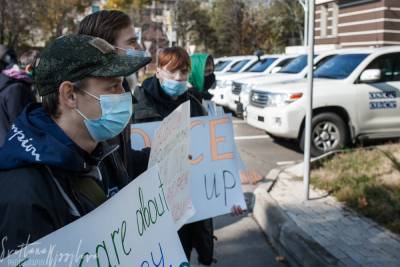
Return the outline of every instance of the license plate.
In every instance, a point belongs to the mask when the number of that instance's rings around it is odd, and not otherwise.
[[[262,116],[258,116],[258,121],[263,122],[264,122],[264,117]]]
[[[239,96],[237,95],[233,95],[233,97],[232,97],[235,102],[239,102]]]

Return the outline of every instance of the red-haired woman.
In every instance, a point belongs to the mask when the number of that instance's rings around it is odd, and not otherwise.
[[[158,64],[156,74],[152,77],[144,81],[141,87],[137,88],[134,93],[138,103],[134,105],[133,114],[134,123],[156,121],[160,121],[166,117],[183,102],[190,100],[191,108],[191,116],[202,116],[207,114],[201,103],[196,99],[188,89],[187,85],[188,79],[191,69],[191,61],[187,52],[182,47],[170,47],[162,50],[158,56]]]
[[[191,108],[191,116],[202,116],[207,114],[201,103],[188,90],[187,83],[191,68],[190,58],[187,52],[182,48],[176,46],[171,48],[167,48],[161,51],[158,56],[158,64],[156,74],[143,82],[142,87],[137,88],[134,92],[137,102],[133,107],[133,119],[134,123],[160,121],[166,117],[183,102],[190,100]],[[199,255],[199,262],[206,265],[210,265],[213,260],[213,224],[212,219],[208,219],[183,226],[178,232],[185,252],[189,260],[192,249],[195,247]]]
[[[181,104],[190,99],[191,111],[191,117],[208,115],[200,102],[187,87],[188,79],[191,69],[191,61],[189,55],[183,48],[177,47],[163,49],[158,56],[158,64],[156,74],[152,77],[144,81],[142,86],[138,88],[134,91],[134,95],[137,100],[133,107],[133,119],[134,123],[160,121],[166,117]],[[190,255],[193,248],[195,248],[199,256],[198,261],[202,264],[207,265],[211,265],[214,260],[213,255],[214,246],[213,241],[213,224],[212,219],[205,220],[185,225],[178,231],[179,236],[187,257],[190,261]],[[237,215],[242,213],[241,207],[235,205],[232,208],[232,214]]]

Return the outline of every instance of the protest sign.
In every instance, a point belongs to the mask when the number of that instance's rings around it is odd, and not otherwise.
[[[0,261],[0,266],[47,266],[51,267],[78,266],[147,266],[167,266],[180,267],[189,266],[177,234],[175,225],[165,198],[165,188],[159,176],[158,170],[155,166],[133,181],[109,200],[87,215],[78,220],[31,244]]]
[[[190,162],[190,179],[192,199],[196,214],[188,222],[192,222],[225,214],[230,212],[233,205],[240,205],[242,209],[246,209],[243,193],[240,181],[240,175],[239,171],[242,167],[235,145],[231,115],[225,115],[223,116],[199,117],[191,118],[191,133],[190,154],[193,158]],[[157,122],[152,123],[134,124],[131,128],[131,134],[132,148],[138,150],[151,144],[157,124]]]
[[[189,158],[190,124],[190,102],[188,101],[181,105],[168,116],[164,119],[154,133],[154,138],[151,144],[151,152],[148,166],[151,167],[157,164],[159,167],[161,179],[163,180],[166,191],[166,198],[171,210],[173,218],[178,230],[182,227],[188,219],[194,215],[195,211],[192,204],[190,181],[189,180]]]

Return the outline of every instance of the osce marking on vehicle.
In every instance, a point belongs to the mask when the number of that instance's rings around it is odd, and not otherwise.
[[[370,102],[370,106],[369,104],[371,110],[380,109],[396,109],[397,107],[397,102],[395,101],[379,101],[375,102]]]
[[[389,91],[385,92],[370,92],[369,94],[369,98],[370,100],[379,99],[395,99],[397,95],[396,96],[396,91]]]

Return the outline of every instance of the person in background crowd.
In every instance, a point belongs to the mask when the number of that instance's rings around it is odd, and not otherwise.
[[[4,69],[0,74],[0,146],[3,145],[5,137],[9,130],[12,123],[16,118],[28,104],[36,101],[34,91],[32,85],[32,65],[34,60],[38,53],[36,50],[32,50],[21,54],[19,66],[15,64],[12,68]]]
[[[102,38],[117,48],[120,53],[129,55],[135,57],[143,58],[145,54],[137,40],[135,33],[134,26],[129,16],[123,12],[114,10],[103,10],[86,16],[79,24],[78,34],[83,34]],[[133,178],[137,177],[147,169],[150,149],[144,149],[140,151],[131,150],[130,129],[129,125],[121,134],[108,142],[120,145],[119,152],[128,171],[129,176]],[[137,84],[136,73],[134,73],[124,78],[123,85],[127,93],[133,91]]]
[[[192,67],[191,72],[189,76],[189,83],[193,86],[191,88],[200,99],[211,100],[212,96],[208,91],[210,89],[215,85],[216,80],[214,72],[214,61],[212,56],[208,54],[193,54],[191,57],[191,61]]]
[[[15,51],[5,46],[0,44],[0,71],[11,68],[15,65],[17,64],[17,57]]]
[[[189,91],[187,86],[189,74],[191,70],[191,64],[189,55],[183,48],[177,47],[163,49],[158,56],[158,64],[156,74],[143,82],[143,85],[135,90],[134,95],[138,101],[133,108],[133,119],[134,123],[161,121],[171,113],[184,102],[190,101],[191,117],[202,116],[208,115],[198,98],[193,95],[192,91]],[[212,219],[208,219],[184,225],[178,232],[179,236],[186,255],[190,261],[191,252],[194,247],[199,255],[198,260],[201,264],[210,265],[214,262],[213,254],[214,248],[213,223]],[[231,211],[235,214],[241,214],[242,210],[238,206],[234,206]]]
[[[115,146],[108,145],[105,141],[117,136],[129,123],[132,112],[132,94],[126,93],[122,85],[123,77],[130,75],[150,62],[147,59],[118,54],[113,46],[100,38],[83,35],[70,35],[60,37],[45,48],[35,62],[33,73],[35,87],[42,98],[42,104],[30,104],[14,122],[4,144],[0,149],[0,238],[3,242],[0,251],[0,256],[7,256],[11,250],[18,249],[27,242],[33,242],[87,214],[111,197],[132,180],[127,174]]]

